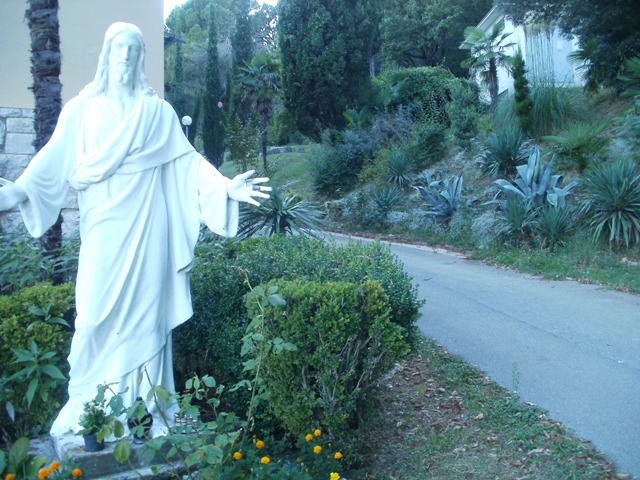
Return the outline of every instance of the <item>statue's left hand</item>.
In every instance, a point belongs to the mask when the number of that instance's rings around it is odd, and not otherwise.
[[[227,186],[227,190],[228,196],[232,199],[249,203],[256,206],[260,206],[259,202],[253,197],[263,198],[264,199],[269,198],[269,194],[263,192],[269,192],[273,189],[268,186],[259,185],[266,182],[270,179],[266,177],[251,178],[254,174],[256,170],[250,170],[234,177]]]

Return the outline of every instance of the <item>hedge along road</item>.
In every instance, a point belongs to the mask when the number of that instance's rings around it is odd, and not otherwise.
[[[569,281],[550,281],[504,269],[490,267],[458,255],[429,248],[392,243],[391,250],[404,264],[405,270],[417,285],[420,297],[426,300],[418,326],[424,334],[485,372],[497,383],[518,394],[521,400],[533,403],[548,411],[551,417],[561,422],[581,438],[589,440],[622,471],[640,478],[640,296],[608,290],[602,287]],[[347,242],[347,236],[333,235],[337,243]]]

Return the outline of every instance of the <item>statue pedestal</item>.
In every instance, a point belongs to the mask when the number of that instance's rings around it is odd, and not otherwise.
[[[124,440],[130,443],[132,450],[131,461],[137,472],[132,470],[130,463],[118,463],[114,458],[113,453],[116,442],[106,442],[104,450],[97,452],[85,452],[84,443],[82,436],[70,434],[56,436],[44,436],[30,442],[30,452],[35,454],[44,456],[48,464],[57,459],[65,465],[70,465],[76,468],[80,468],[84,473],[84,478],[108,480],[165,479],[175,478],[171,469],[164,461],[160,455],[156,455],[152,462],[147,462],[137,456],[138,451],[142,445],[134,444],[132,437]],[[152,464],[158,468],[154,474],[151,469]],[[183,468],[178,465],[178,472],[183,474]]]

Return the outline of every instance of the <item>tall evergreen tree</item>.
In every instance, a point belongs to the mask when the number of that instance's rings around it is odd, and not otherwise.
[[[168,100],[172,105],[176,111],[179,117],[186,115],[186,110],[184,90],[183,56],[181,42],[176,42],[175,55],[174,76]]]
[[[55,128],[62,106],[62,99],[61,95],[62,85],[59,78],[61,71],[61,60],[58,11],[59,7],[58,0],[29,0],[29,7],[25,15],[28,22],[31,39],[31,72],[33,80],[32,90],[35,98],[35,110],[34,125],[36,136],[34,142],[34,146],[37,152],[48,142]],[[41,237],[40,242],[46,255],[55,263],[62,243],[62,216],[58,215],[56,223]],[[62,275],[54,265],[54,283],[61,283],[65,280]]]
[[[521,128],[525,133],[530,133],[532,124],[531,112],[533,107],[533,102],[530,96],[530,89],[528,80],[526,76],[526,71],[525,62],[521,50],[518,50],[513,59],[512,70],[512,74],[514,81],[514,89],[515,111],[517,117]]]
[[[377,27],[372,20],[372,10],[378,2],[359,0],[280,0],[278,4],[278,30],[282,64],[282,84],[286,108],[291,114],[298,129],[305,134],[318,139],[322,128],[340,126],[344,124],[343,112],[356,103],[359,96],[369,88],[369,64],[372,53],[371,49],[372,39],[376,34]]]
[[[231,117],[237,115],[242,125],[246,125],[249,119],[250,109],[249,101],[244,99],[242,95],[236,93],[237,89],[235,83],[241,73],[241,69],[245,68],[250,62],[253,55],[253,43],[251,23],[250,19],[251,7],[251,0],[239,0],[237,4],[236,21],[236,29],[233,38],[233,47],[234,61],[232,89],[232,105]]]
[[[202,137],[205,157],[216,167],[222,165],[225,146],[224,139],[225,132],[223,120],[222,100],[222,91],[219,71],[218,38],[216,24],[215,5],[212,1],[209,7],[208,39],[205,87],[203,102],[203,112]]]

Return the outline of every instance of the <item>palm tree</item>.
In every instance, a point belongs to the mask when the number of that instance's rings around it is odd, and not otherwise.
[[[48,142],[55,128],[62,106],[61,90],[62,86],[59,77],[61,70],[61,61],[59,27],[58,14],[59,4],[58,0],[28,0],[29,7],[25,14],[29,27],[31,39],[31,72],[33,80],[32,90],[35,98],[35,110],[34,125],[36,136],[34,142],[34,146],[37,152]],[[45,254],[55,262],[57,260],[62,242],[62,216],[59,214],[57,221],[41,238],[41,244]],[[53,273],[53,283],[62,283],[64,279],[58,268],[54,266]]]
[[[277,59],[266,53],[261,53],[252,58],[250,63],[245,63],[246,66],[240,69],[238,80],[243,97],[250,101],[251,107],[259,116],[261,140],[261,150],[265,174],[268,170],[267,161],[267,124],[274,107],[274,100],[279,91],[279,73],[280,65]]]
[[[476,27],[467,27],[464,32],[465,40],[462,45],[471,51],[470,57],[462,62],[461,66],[465,68],[469,68],[471,74],[479,74],[488,88],[491,101],[491,107],[494,111],[497,105],[498,93],[498,75],[497,70],[498,66],[504,66],[509,67],[512,59],[506,52],[507,49],[515,45],[515,43],[504,43],[507,38],[512,34],[504,33],[505,23],[503,19],[493,26],[490,33]]]

